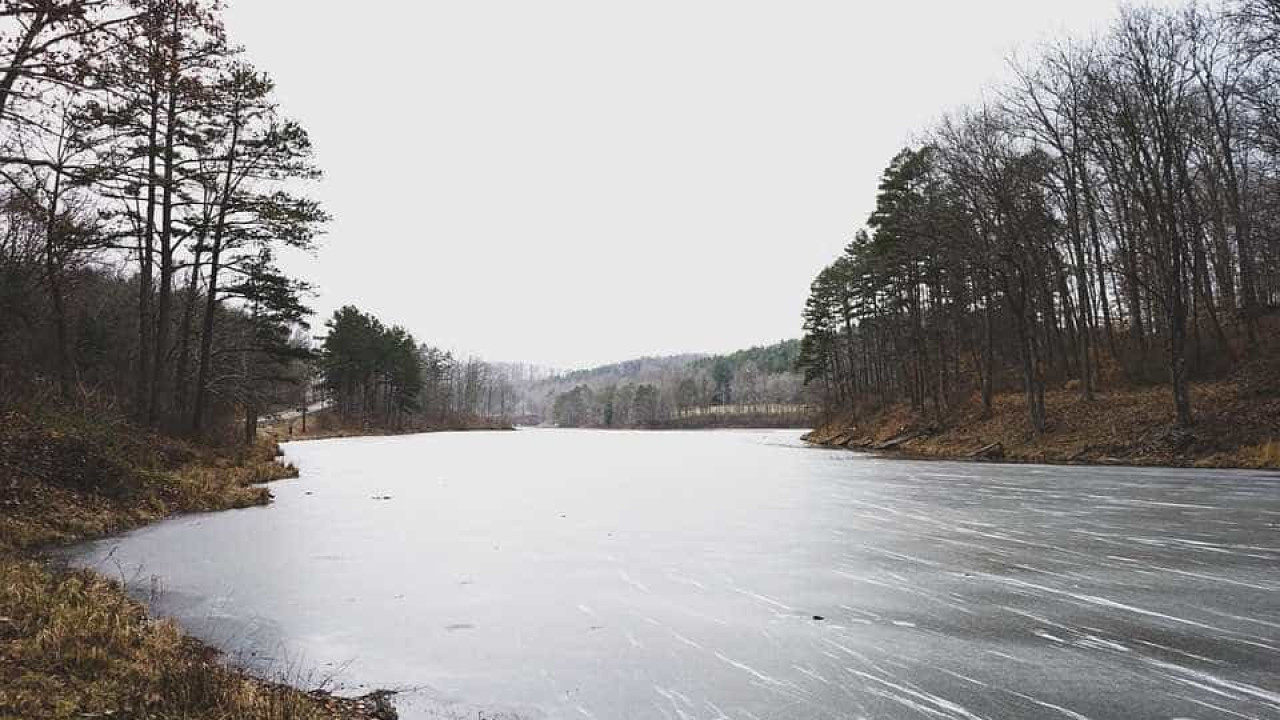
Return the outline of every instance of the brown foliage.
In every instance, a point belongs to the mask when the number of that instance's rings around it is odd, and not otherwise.
[[[865,448],[911,433],[920,435],[894,449],[907,456],[969,458],[979,449],[999,443],[1004,451],[1004,459],[1021,462],[1093,462],[1144,465],[1258,468],[1280,469],[1280,362],[1259,360],[1225,380],[1194,385],[1191,397],[1200,409],[1196,424],[1187,430],[1177,430],[1165,389],[1156,387],[1114,388],[1099,393],[1094,402],[1083,401],[1073,389],[1046,392],[1049,426],[1038,438],[1028,425],[1021,396],[1013,392],[995,396],[991,415],[984,417],[977,396],[955,408],[941,423],[928,421],[905,404],[897,404],[854,423],[850,418],[833,418],[808,437],[813,443]]]

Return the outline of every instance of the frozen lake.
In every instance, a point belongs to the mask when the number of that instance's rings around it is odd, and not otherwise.
[[[331,440],[285,446],[303,476],[272,486],[277,501],[269,507],[181,518],[81,548],[76,561],[125,579],[154,609],[259,670],[335,678],[351,693],[386,687],[406,689],[397,700],[404,718],[550,718],[743,720],[974,718],[1280,719],[1280,476],[1251,472],[1023,466],[885,460],[803,446],[797,432],[612,432],[534,430]]]

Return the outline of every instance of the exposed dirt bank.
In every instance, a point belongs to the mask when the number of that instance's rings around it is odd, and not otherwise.
[[[269,720],[390,717],[376,699],[343,700],[254,678],[224,664],[214,650],[185,635],[171,622],[154,620],[113,581],[90,572],[57,570],[38,560],[35,551],[127,530],[177,513],[238,508],[268,503],[271,495],[261,484],[297,475],[295,468],[276,462],[276,445],[269,441],[239,455],[219,452],[148,433],[124,423],[72,415],[47,415],[36,418],[14,412],[0,415],[0,719],[113,717]]]
[[[859,419],[848,415],[830,418],[805,438],[815,444],[920,458],[977,459],[1035,463],[1070,463],[1157,466],[1280,469],[1280,382],[1273,373],[1243,372],[1230,380],[1196,385],[1193,390],[1194,426],[1186,429],[1175,428],[1170,395],[1164,387],[1101,391],[1091,403],[1082,400],[1078,391],[1060,390],[1047,393],[1048,430],[1039,437],[1030,432],[1023,396],[1013,393],[996,396],[990,416],[984,416],[977,398],[971,399],[936,421],[927,420],[899,405]]]

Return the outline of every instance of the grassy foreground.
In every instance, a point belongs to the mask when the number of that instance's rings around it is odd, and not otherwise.
[[[268,442],[236,454],[218,452],[141,431],[122,422],[58,414],[37,417],[0,413],[0,720],[107,718],[296,720],[379,717],[372,701],[347,701],[255,679],[223,664],[215,651],[186,636],[171,622],[154,620],[113,581],[90,572],[56,570],[36,559],[33,551],[126,530],[176,513],[239,508],[268,503],[271,496],[260,484],[297,475],[295,468],[276,462],[276,445]]]
[[[1083,401],[1078,390],[1054,390],[1046,393],[1048,430],[1038,437],[1031,433],[1021,393],[997,394],[990,415],[984,415],[976,397],[952,409],[941,422],[922,419],[901,404],[864,417],[834,416],[805,438],[814,444],[886,452],[908,457],[985,459],[1018,462],[1115,464],[1145,466],[1280,469],[1280,363],[1270,362],[1246,368],[1225,380],[1194,385],[1192,395],[1195,424],[1187,429],[1176,429],[1168,388],[1117,388],[1101,391],[1092,402]]]

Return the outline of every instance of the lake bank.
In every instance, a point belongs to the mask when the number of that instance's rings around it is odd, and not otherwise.
[[[562,717],[576,712],[568,697],[602,717],[660,717],[653,687],[766,716],[784,699],[764,691],[783,683],[826,712],[878,711],[877,717],[905,717],[873,690],[908,678],[938,700],[996,712],[1012,702],[1028,715],[1044,705],[1002,689],[985,700],[931,672],[936,659],[988,655],[1002,667],[947,665],[997,687],[1009,667],[1030,668],[1010,688],[1038,682],[1065,641],[1096,679],[1108,676],[1136,653],[1161,671],[1131,670],[1140,697],[1171,713],[1188,709],[1171,692],[1179,673],[1222,672],[1220,665],[1174,667],[1187,652],[1232,663],[1222,682],[1266,687],[1258,672],[1275,657],[1237,645],[1261,642],[1251,627],[1280,620],[1258,609],[1261,591],[1276,588],[1270,549],[1261,561],[1238,547],[1255,544],[1277,495],[1266,476],[1073,468],[1065,478],[1048,469],[881,461],[805,450],[796,432],[595,432],[547,431],[352,438],[287,446],[302,478],[278,486],[276,503],[239,512],[179,517],[83,549],[86,567],[112,568],[159,613],[235,658],[264,658],[269,676],[300,658],[329,673],[358,658],[357,675],[344,686],[443,687],[439,694],[397,697],[397,704],[430,703],[430,711],[405,718],[466,717]],[[368,718],[371,707],[305,693],[229,670],[207,646],[186,637],[173,623],[152,621],[116,584],[83,570],[62,574],[14,557],[3,568],[15,581],[0,599],[0,672],[25,671],[21,688],[0,675],[0,717],[68,717],[37,703],[52,697],[80,708],[135,707],[158,687],[180,695],[159,700],[190,718],[214,718],[234,701],[238,718]],[[812,677],[845,676],[825,653],[843,646],[875,659],[840,696]],[[1056,684],[1036,697],[1101,719],[1120,696],[1092,700]],[[1176,641],[1177,651],[1151,650],[1138,640],[1210,625],[1226,637],[1199,633]],[[1065,572],[1099,600],[1088,623],[1074,620],[1081,587],[1051,584]],[[1165,535],[1193,514],[1205,529],[1185,544]],[[1125,560],[1080,561],[1109,552],[1142,557],[1139,573]],[[1046,640],[1032,615],[1070,628]],[[1247,694],[1229,699],[1237,711],[1264,710]],[[876,674],[891,659],[911,665],[901,676]],[[1169,587],[1133,586],[1158,571]],[[672,655],[695,676],[664,671]],[[1184,605],[1185,596],[1209,603],[1208,611]],[[1030,579],[1025,567],[1055,568]],[[261,645],[236,645],[265,632]],[[147,576],[163,584],[147,596]],[[277,466],[272,451],[254,457]],[[618,657],[609,667],[587,659]],[[1162,621],[1148,612],[1191,619]],[[45,644],[71,642],[54,654]]]
[[[108,536],[178,515],[266,505],[272,495],[262,484],[296,476],[296,468],[277,462],[277,445],[267,441],[245,452],[221,452],[148,433],[128,424],[67,414],[34,417],[14,412],[0,416],[0,467],[5,473],[0,489],[0,625],[0,718],[77,718],[99,714],[128,713],[195,718],[242,718],[261,720],[374,718],[372,701],[341,700],[252,677],[226,664],[215,650],[184,634],[174,622],[154,620],[116,581],[93,572],[58,568],[46,561],[47,551],[81,541]]]
[[[797,432],[617,432],[538,430],[344,439],[284,446],[301,478],[277,486],[271,507],[185,517],[77,549],[76,564],[118,566],[131,575],[164,579],[152,608],[232,655],[271,662],[304,657],[310,666],[340,673],[345,687],[390,686],[407,690],[395,699],[403,720],[461,717],[544,718],[594,717],[657,720],[664,717],[869,717],[910,720],[925,706],[937,717],[1060,717],[1053,705],[1096,720],[1196,717],[1196,699],[1251,717],[1268,717],[1280,708],[1268,700],[1276,654],[1266,630],[1279,620],[1268,600],[1279,585],[1270,528],[1280,496],[1275,474],[1232,471],[1030,466],[889,460],[807,449]]]
[[[1191,428],[1176,429],[1167,388],[1144,388],[1099,392],[1093,402],[1082,401],[1078,390],[1054,390],[1046,393],[1048,428],[1040,437],[1030,433],[1023,396],[1017,392],[995,395],[991,414],[984,414],[976,398],[968,399],[944,414],[941,420],[923,418],[906,406],[898,405],[857,418],[847,414],[830,417],[804,438],[813,445],[881,453],[887,456],[918,459],[982,460],[1027,463],[1221,468],[1228,469],[1280,469],[1280,391],[1276,382],[1247,377],[1221,382],[1196,384],[1191,392],[1197,420]]]
[[[284,419],[264,421],[260,427],[261,432],[277,442],[293,442],[342,438],[411,435],[444,432],[497,431],[511,431],[516,428],[508,421],[477,417],[453,417],[443,421],[413,420],[395,427],[343,418],[328,410],[322,410],[305,416],[293,414]]]

